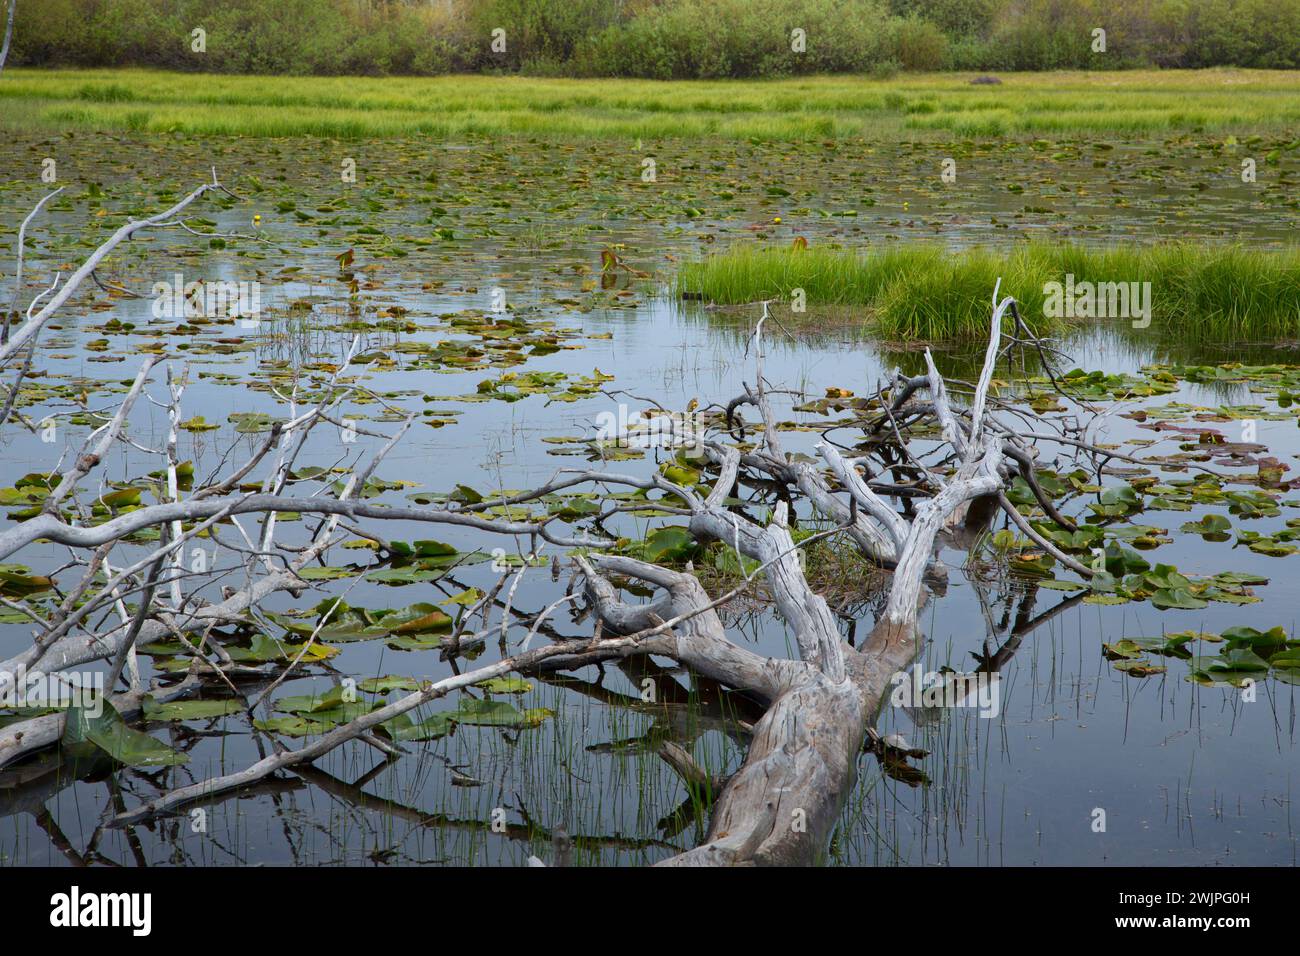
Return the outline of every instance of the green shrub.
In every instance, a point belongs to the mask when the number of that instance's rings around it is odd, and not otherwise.
[[[890,0],[890,11],[900,17],[924,19],[933,24],[950,37],[982,38],[987,36],[996,13],[1004,5],[1002,0]]]
[[[892,39],[893,55],[905,70],[920,71],[935,71],[941,69],[947,57],[948,41],[943,32],[934,24],[928,21],[912,18],[899,21],[894,25]]]

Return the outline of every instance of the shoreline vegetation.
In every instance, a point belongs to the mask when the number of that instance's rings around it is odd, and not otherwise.
[[[620,76],[674,79],[951,70],[1020,70],[1237,67],[1300,69],[1300,3],[1265,0],[951,0],[384,0],[27,0],[17,3],[13,66],[149,67],[215,73],[326,75],[434,75],[450,73],[520,72],[535,76]]]
[[[1018,137],[1022,139],[1105,136],[1134,139],[1225,133],[1244,139],[1254,135],[1300,138],[1300,72],[1244,70],[1006,73],[998,85],[972,84],[978,74],[908,74],[885,80],[862,76],[826,76],[761,80],[695,81],[537,79],[517,76],[462,76],[429,78],[281,77],[210,75],[149,70],[55,70],[7,69],[0,77],[0,127],[20,129],[265,137],[313,136],[341,139],[428,137],[451,139],[504,136],[590,139],[908,142]]]
[[[886,245],[866,250],[826,247],[782,248],[742,245],[681,266],[673,284],[676,296],[723,306],[769,299],[789,304],[802,293],[805,307],[863,306],[876,333],[889,340],[976,339],[986,332],[989,292],[1001,278],[1001,294],[1015,296],[1022,315],[1036,334],[1055,333],[1091,320],[1112,322],[1119,329],[1147,329],[1205,343],[1295,339],[1300,331],[1300,247],[1268,251],[1187,243],[1100,248],[1048,243],[1022,243],[1005,252],[977,248],[955,252],[939,244]]]

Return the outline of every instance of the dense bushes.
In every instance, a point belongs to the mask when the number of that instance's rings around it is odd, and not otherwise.
[[[16,65],[137,65],[216,72],[330,74],[442,73],[456,67],[451,44],[440,28],[447,22],[431,7],[359,3],[352,0],[44,0],[19,0],[13,54]],[[191,32],[198,27],[206,33],[204,53],[191,50]]]
[[[587,75],[639,76],[652,78],[774,76],[802,73],[866,71],[888,57],[887,28],[890,22],[885,6],[876,0],[677,0],[646,10],[643,15],[609,26],[581,46],[574,63],[575,72]],[[794,30],[804,31],[801,43]]]
[[[773,76],[803,73],[957,69],[978,71],[1113,68],[1132,66],[1300,68],[1300,0],[19,0],[12,62],[21,65],[137,65],[210,71],[309,74],[426,74],[456,71],[521,71],[534,74],[698,78]],[[197,26],[206,30],[207,52],[190,51],[190,33]],[[1106,30],[1106,53],[1092,51],[1092,30]],[[505,50],[491,48],[495,29],[505,30]],[[794,50],[794,30],[803,30],[805,47]]]

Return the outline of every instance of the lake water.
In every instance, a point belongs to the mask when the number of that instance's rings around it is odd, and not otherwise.
[[[222,427],[181,434],[180,454],[201,475],[254,450],[261,435],[236,433],[232,413],[287,414],[269,387],[319,384],[361,334],[360,382],[420,417],[376,475],[415,484],[378,497],[529,488],[587,460],[576,438],[594,436],[598,414],[618,408],[723,403],[754,379],[747,334],[758,308],[719,311],[673,302],[662,287],[680,260],[753,237],[860,245],[902,238],[999,245],[1027,235],[1101,242],[1177,237],[1279,244],[1294,235],[1296,207],[1233,181],[1234,150],[1182,142],[1101,150],[1085,143],[960,147],[958,188],[941,185],[934,146],[665,145],[656,150],[658,183],[642,183],[636,144],[375,144],[167,141],[150,145],[81,136],[0,145],[0,253],[12,261],[16,226],[42,192],[40,158],[55,155],[66,192],[29,231],[27,300],[101,241],[124,209],[151,215],[206,178],[211,164],[244,201],[199,209],[220,230],[259,231],[265,241],[231,240],[224,249],[177,230],[137,237],[99,277],[140,293],[141,299],[84,289],[46,336],[19,408],[32,422],[56,421],[55,442],[9,423],[0,437],[0,488],[77,450],[88,429],[73,407],[84,390],[91,408],[112,408],[148,349],[190,366],[182,413]],[[1159,611],[1148,602],[1095,605],[949,547],[950,586],[925,609],[922,671],[972,669],[977,655],[1002,646],[1000,713],[990,720],[967,708],[920,714],[885,705],[878,728],[930,753],[913,764],[928,782],[895,780],[866,754],[830,853],[842,865],[1295,864],[1296,685],[1260,679],[1252,702],[1238,688],[1193,683],[1185,660],[1155,658],[1167,671],[1140,678],[1116,670],[1101,648],[1125,637],[1294,625],[1300,600],[1285,558],[1179,533],[1178,526],[1224,509],[1197,504],[1187,511],[1147,510],[1134,521],[1170,531],[1171,542],[1144,556],[1197,578],[1231,570],[1267,577],[1257,603]],[[144,725],[190,758],[181,768],[61,767],[50,757],[0,770],[0,861],[19,864],[522,864],[530,853],[552,859],[551,832],[562,825],[576,841],[573,863],[651,863],[697,843],[703,832],[682,783],[655,753],[657,741],[676,739],[710,770],[734,769],[743,758],[743,704],[682,672],[609,665],[541,680],[523,695],[495,695],[518,708],[554,710],[534,728],[458,726],[391,763],[362,743],[209,806],[200,828],[188,814],[125,830],[100,829],[106,815],[170,789],[249,765],[272,748],[245,715]],[[868,395],[900,364],[914,371],[919,353],[879,346],[838,313],[808,328],[769,329],[765,373],[783,395],[777,417],[805,421],[792,407],[835,386]],[[1107,404],[1093,441],[1157,440],[1166,454],[1187,437],[1143,429],[1130,413],[1178,402],[1211,409],[1262,403],[1255,438],[1288,465],[1299,451],[1295,414],[1249,385],[1181,382],[1173,394]],[[1296,362],[1290,349],[1207,347],[1188,357],[1175,330],[1152,329],[1150,339],[1101,326],[1066,344],[1076,367],[1137,375],[1149,363]],[[273,695],[319,694],[346,677],[444,678],[453,667],[437,649],[400,650],[381,639],[338,643],[339,654]],[[200,280],[260,281],[264,313],[256,328],[154,317],[153,283]],[[347,592],[353,607],[399,607],[490,587],[498,576],[485,561],[456,568],[440,581],[398,587],[363,579]],[[746,603],[727,612],[731,637],[769,655],[792,653],[784,627],[763,604]],[[510,644],[523,640],[533,615],[564,592],[547,565],[522,574]],[[347,465],[373,451],[378,440],[321,429],[298,466]],[[465,551],[529,544],[388,521],[378,531],[393,540],[438,539]],[[334,548],[326,563],[350,573],[299,600],[279,594],[266,607],[281,612],[339,593],[372,558],[369,551]],[[160,467],[158,458],[120,447],[101,475],[122,483]],[[142,402],[129,432],[144,447],[165,442],[166,410]],[[47,573],[67,560],[65,548],[31,546],[7,560]],[[482,381],[538,386],[519,401],[473,400]],[[348,418],[382,431],[395,428],[376,401],[346,403]],[[866,632],[876,591],[846,600],[842,626]],[[968,378],[980,348],[938,350],[939,368]],[[31,625],[0,623],[0,660],[29,646]],[[1233,525],[1273,534],[1296,512],[1284,505],[1278,515],[1233,518]],[[604,288],[599,269],[604,248],[630,266]],[[493,289],[501,289],[515,329],[499,339]],[[558,634],[589,635],[592,622],[555,614]],[[286,522],[280,543],[303,543],[315,522]],[[635,539],[661,522],[629,517],[616,526]],[[786,445],[809,454],[818,432],[792,431]],[[648,474],[655,451],[610,468]],[[232,572],[202,595],[243,578],[228,552],[217,566]],[[1043,444],[1041,460],[1065,466],[1066,449]],[[339,163],[355,158],[359,182],[340,183]],[[1242,439],[1236,419],[1212,425],[1233,442]],[[640,699],[647,675],[659,690],[655,704]],[[160,369],[150,393],[161,402],[167,389]],[[492,638],[473,663],[500,655]]]

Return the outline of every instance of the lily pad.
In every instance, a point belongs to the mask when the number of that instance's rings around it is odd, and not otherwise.
[[[188,762],[188,757],[149,735],[130,728],[107,700],[99,699],[95,708],[89,709],[78,703],[68,709],[62,743],[74,751],[91,746],[98,748],[120,763],[132,766],[172,766]]]

